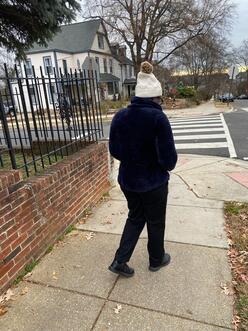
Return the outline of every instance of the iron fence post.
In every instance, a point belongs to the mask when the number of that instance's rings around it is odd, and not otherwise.
[[[5,138],[7,142],[8,150],[11,161],[12,167],[13,169],[17,169],[17,163],[16,165],[15,155],[12,144],[11,139],[10,133],[9,131],[8,124],[5,112],[2,98],[1,93],[0,96],[0,116],[4,130]]]

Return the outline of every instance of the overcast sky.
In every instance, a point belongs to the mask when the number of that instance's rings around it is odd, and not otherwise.
[[[235,47],[237,47],[241,45],[242,40],[247,39],[248,39],[248,0],[235,0],[233,1],[237,4],[235,21],[234,21],[232,33],[231,37],[231,41]]]
[[[231,42],[235,47],[239,47],[244,39],[248,39],[248,0],[233,0],[233,2],[237,4],[236,10],[236,14],[234,18],[234,20],[232,32],[230,35],[228,34],[229,37]],[[81,15],[78,19],[78,21],[82,21]],[[84,2],[85,1],[81,0],[80,1],[82,5],[82,7]]]

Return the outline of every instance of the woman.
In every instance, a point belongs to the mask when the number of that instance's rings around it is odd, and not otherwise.
[[[170,263],[170,255],[165,253],[164,245],[165,218],[168,190],[169,172],[176,166],[177,156],[172,131],[168,120],[161,107],[162,101],[162,90],[161,85],[154,75],[152,66],[148,61],[141,63],[141,70],[138,74],[135,95],[127,108],[119,111],[113,118],[110,131],[109,147],[111,155],[120,161],[118,181],[127,200],[129,211],[128,217],[124,228],[119,247],[116,252],[113,262],[109,267],[109,271],[128,277],[134,276],[134,270],[127,265],[141,233],[146,223],[148,234],[149,271],[156,271]]]

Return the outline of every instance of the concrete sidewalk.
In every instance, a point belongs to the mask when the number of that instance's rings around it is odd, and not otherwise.
[[[213,157],[181,155],[177,166],[171,176],[167,218],[166,239],[166,248],[172,257],[172,264],[156,273],[148,272],[148,257],[146,249],[147,237],[146,231],[143,232],[130,263],[135,269],[135,277],[127,279],[114,275],[107,270],[119,242],[127,211],[126,202],[117,185],[111,190],[109,199],[94,209],[86,223],[78,224],[78,230],[72,232],[46,256],[40,262],[31,275],[14,290],[16,294],[13,302],[9,301],[10,305],[9,311],[0,318],[0,330],[9,331],[65,331],[69,330],[128,331],[132,330],[141,331],[226,331],[232,329],[232,297],[223,293],[221,286],[232,281],[227,259],[227,242],[224,227],[223,205],[224,200],[248,201],[248,162]]]
[[[216,103],[213,101],[209,101],[201,104],[197,106],[188,108],[180,109],[165,109],[166,114],[169,118],[180,117],[195,117],[214,114],[225,113],[232,112],[234,109],[232,104],[228,105],[224,103]]]

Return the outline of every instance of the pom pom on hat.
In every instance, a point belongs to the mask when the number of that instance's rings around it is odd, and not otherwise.
[[[153,65],[147,61],[145,61],[141,63],[140,70],[141,72],[149,74],[153,72]]]
[[[147,61],[143,61],[145,62],[142,62],[140,67],[140,71],[137,76],[137,83],[135,89],[135,96],[139,97],[148,98],[162,96],[162,88],[160,83],[154,75],[153,72],[153,68],[152,64]]]

